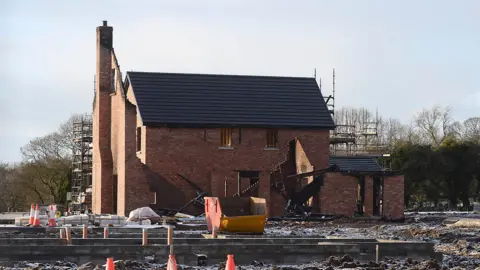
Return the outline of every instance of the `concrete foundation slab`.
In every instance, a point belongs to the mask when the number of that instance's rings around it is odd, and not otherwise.
[[[304,263],[314,260],[323,260],[331,256],[342,256],[347,254],[360,261],[366,261],[375,260],[376,254],[376,249],[378,245],[380,258],[388,257],[408,257],[416,259],[438,258],[438,254],[434,252],[432,243],[416,242],[380,242],[373,240],[369,242],[329,241],[325,239],[290,239],[205,239],[194,238],[190,239],[174,239],[174,249],[178,263],[190,265],[197,265],[197,254],[207,254],[209,264],[215,264],[225,260],[227,254],[234,254],[237,262],[241,264],[250,264],[254,259],[277,264],[295,264]],[[166,244],[166,239],[149,239],[150,246],[141,246],[141,239],[73,239],[73,245],[68,245],[64,239],[35,239],[34,243],[29,243],[29,239],[3,239],[0,248],[0,261],[52,261],[65,259],[72,262],[79,263],[90,261],[97,263],[104,262],[108,256],[112,256],[116,259],[144,261],[145,256],[153,256],[161,261],[167,261],[170,248]]]
[[[394,257],[418,259],[440,258],[440,254],[434,252],[434,244],[425,242],[411,242],[362,238],[356,239],[316,236],[227,235],[222,235],[215,239],[207,239],[198,234],[175,232],[174,241],[174,250],[178,263],[189,265],[197,265],[198,259],[198,254],[205,254],[207,258],[207,264],[217,264],[224,261],[227,254],[234,254],[237,264],[250,264],[254,260],[277,264],[300,264],[316,260],[320,261],[332,256],[338,256],[349,255],[358,261],[368,261],[375,260],[378,246],[379,260],[388,257]],[[0,229],[0,261],[26,261],[49,262],[64,260],[79,264],[91,261],[98,264],[104,263],[107,257],[113,257],[117,260],[129,260],[144,261],[147,256],[152,257],[162,263],[167,261],[170,248],[167,244],[166,228],[153,228],[148,231],[148,246],[142,246],[141,228],[117,228],[109,233],[109,239],[103,239],[103,228],[89,228],[88,239],[82,239],[82,228],[72,227],[72,242],[70,246],[65,239],[59,239],[59,228],[8,228],[9,234],[1,234],[5,230]]]

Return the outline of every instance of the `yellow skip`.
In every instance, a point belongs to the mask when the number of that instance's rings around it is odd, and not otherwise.
[[[254,215],[250,216],[221,217],[220,227],[220,231],[232,232],[259,233],[263,233],[265,225],[266,219],[266,215]]]
[[[265,227],[266,219],[268,215],[266,201],[264,198],[250,197],[226,197],[222,198],[214,197],[205,197],[205,211],[209,233],[214,229],[220,232],[245,233],[263,233]]]

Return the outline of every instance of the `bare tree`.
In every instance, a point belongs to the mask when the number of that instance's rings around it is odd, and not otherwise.
[[[464,129],[464,138],[467,140],[480,144],[480,117],[473,117],[464,121],[463,125]]]
[[[379,122],[379,138],[382,144],[391,147],[398,141],[402,140],[406,140],[408,132],[408,126],[402,124],[398,119],[390,118],[388,119],[381,119]]]
[[[37,195],[38,199],[43,203],[53,200],[56,203],[63,204],[66,200],[66,194],[69,189],[71,176],[71,167],[73,148],[73,122],[79,119],[81,115],[74,115],[65,122],[61,124],[58,131],[49,134],[45,136],[36,138],[21,148],[23,159],[20,169],[19,178],[28,190]]]
[[[27,160],[39,163],[47,161],[51,159],[71,159],[74,147],[73,138],[74,138],[73,129],[73,122],[81,119],[81,115],[76,114],[72,116],[66,121],[61,124],[58,130],[43,137],[39,137],[31,141],[25,146],[21,148],[22,156]]]
[[[6,163],[0,163],[0,212],[4,212],[9,210],[10,206],[10,204],[7,199],[8,195],[11,191],[10,189],[9,172],[8,164]]]
[[[0,163],[0,212],[9,211],[15,211],[26,208],[25,191],[21,184],[16,177],[16,173],[17,171],[15,166],[5,163]]]
[[[416,126],[419,130],[421,136],[430,143],[436,147],[440,146],[443,141],[453,132],[452,127],[453,121],[451,115],[451,109],[448,107],[443,108],[440,106],[435,106],[430,109],[425,109],[418,113],[415,118],[415,122]]]
[[[23,162],[16,168],[15,177],[15,181],[22,187],[24,194],[24,200],[36,203],[44,204],[48,201],[52,201],[53,200],[48,191],[47,187],[38,179],[37,174],[37,170],[33,167],[35,163]]]
[[[68,152],[66,152],[68,156],[71,156],[73,152],[74,146],[75,148],[74,141],[74,133],[73,126],[74,122],[82,121],[83,115],[79,114],[74,114],[66,121],[61,124],[58,131],[62,139],[62,148],[63,148]]]
[[[453,136],[460,140],[465,141],[469,141],[478,144],[480,144],[480,117],[473,117],[466,120],[462,123],[458,121],[456,121],[451,125],[450,129],[452,136]]]

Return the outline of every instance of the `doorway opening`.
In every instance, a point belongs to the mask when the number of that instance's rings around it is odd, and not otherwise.
[[[365,211],[365,176],[361,175],[363,176],[359,176],[357,184],[357,214],[360,215],[364,215]]]
[[[235,196],[246,197],[258,197],[259,195],[259,179],[260,171],[242,171],[238,170],[237,173],[238,173],[237,184],[237,191]]]
[[[383,214],[383,177],[374,177],[373,180],[373,216],[382,216]]]

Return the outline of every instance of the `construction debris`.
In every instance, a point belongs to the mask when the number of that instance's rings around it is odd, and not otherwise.
[[[249,233],[263,233],[267,215],[266,200],[262,198],[252,197],[226,197],[222,198],[214,197],[205,197],[206,208],[206,219],[209,231],[213,233],[213,230],[220,232]]]
[[[466,227],[475,228],[479,228],[480,230],[480,219],[468,218],[448,218],[442,223],[449,227],[461,227],[468,228]]]
[[[141,207],[143,208],[138,208],[130,212],[129,216],[127,220],[127,221],[132,222],[130,221],[136,222],[138,221],[149,220],[154,223],[162,220],[162,218],[149,207]]]

